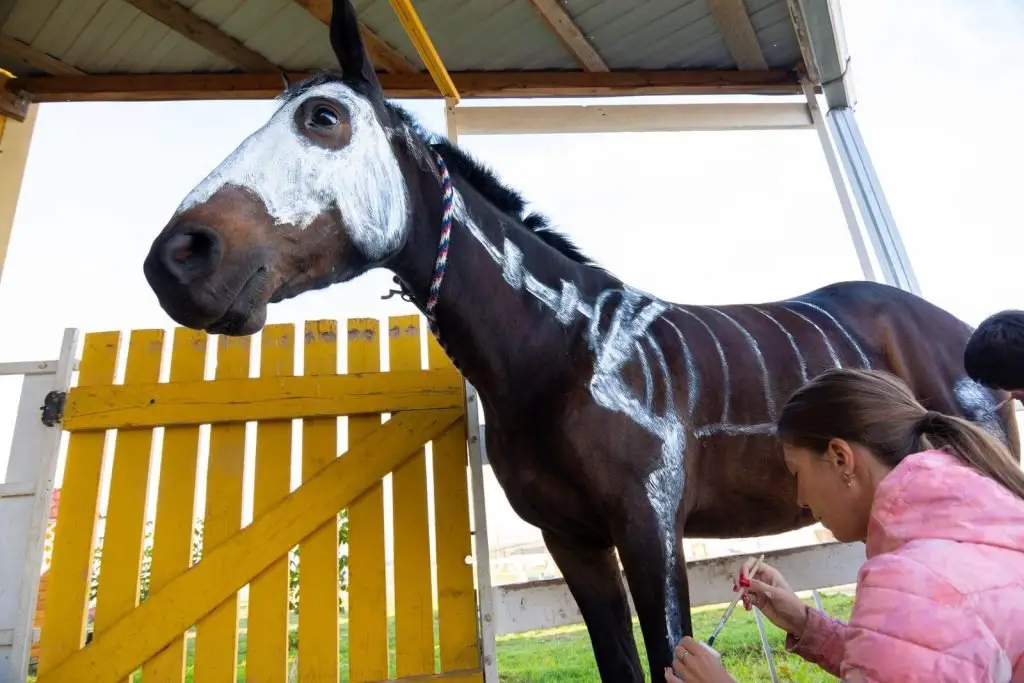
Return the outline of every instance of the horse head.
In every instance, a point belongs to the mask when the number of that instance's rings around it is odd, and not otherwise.
[[[426,143],[409,133],[408,123],[399,110],[385,103],[383,91],[361,40],[356,14],[350,2],[335,0],[329,38],[340,65],[340,73],[323,73],[288,89],[280,98],[281,104],[263,127],[251,134],[185,198],[152,244],[144,263],[144,274],[166,313],[180,325],[215,333],[246,336],[263,328],[268,304],[353,278],[397,255],[407,238],[412,214],[408,178]]]

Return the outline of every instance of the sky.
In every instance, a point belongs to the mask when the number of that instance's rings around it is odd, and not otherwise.
[[[627,282],[671,301],[690,303],[754,302],[792,296],[828,283],[862,276],[817,136],[805,131],[532,136],[463,136],[459,142],[490,165],[590,255]],[[1020,204],[1024,135],[1018,121],[1024,100],[1024,5],[1017,0],[846,0],[843,11],[856,93],[858,121],[925,297],[973,324],[1001,308],[1024,308],[1019,276],[1022,238]],[[143,279],[142,261],[153,239],[182,198],[248,134],[264,123],[274,107],[273,101],[215,102],[159,103],[59,103],[40,107],[0,292],[7,333],[0,337],[0,362],[56,358],[65,326],[90,331],[173,326]],[[269,322],[378,317],[415,312],[400,300],[380,301],[391,284],[389,273],[378,272],[271,307]],[[20,379],[2,378],[0,386],[0,428],[0,472],[5,466]],[[430,130],[444,131],[441,101],[404,102]],[[497,501],[492,524],[528,538],[533,532]],[[500,498],[499,489],[489,484],[487,496]]]

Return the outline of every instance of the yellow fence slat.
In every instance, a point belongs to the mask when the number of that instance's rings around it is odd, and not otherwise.
[[[467,436],[463,419],[460,429],[449,430],[444,437],[433,442],[432,452],[438,612],[441,672],[460,671],[480,666],[473,568],[465,559],[472,556],[470,525]],[[433,369],[451,367],[451,363],[434,338],[428,336],[428,362]]]
[[[404,677],[397,679],[384,679],[365,682],[369,683],[477,683],[482,683],[483,680],[481,671],[476,670],[468,670],[464,671],[455,671],[451,672],[419,675]]]
[[[433,673],[435,668],[434,657],[433,609],[427,495],[427,477],[425,453],[422,449],[393,472],[395,617],[396,645],[396,669],[398,677]],[[390,367],[395,370],[413,370],[421,367],[421,342],[418,315],[389,317]]]
[[[58,517],[56,523],[44,620],[45,631],[41,638],[41,650],[38,671],[40,676],[53,669],[81,648],[84,642],[88,593],[92,571],[94,545],[105,440],[104,432],[71,435],[68,447]],[[79,376],[79,385],[111,384],[114,380],[120,337],[118,332],[86,334]]]
[[[413,372],[366,373],[319,377],[313,376],[231,379],[212,382],[140,384],[127,387],[75,387],[69,393],[63,417],[63,428],[69,431],[192,425],[272,419],[290,419],[417,410],[429,410],[459,407],[463,381],[457,372],[417,370]]]
[[[174,579],[189,568],[191,562],[196,480],[199,440],[199,431],[197,427],[167,427],[164,435],[157,498],[150,581],[148,602]],[[170,385],[203,379],[208,338],[205,333],[177,327],[174,332],[170,372]],[[185,650],[184,631],[194,623],[189,622],[168,637],[165,648],[146,662],[143,667],[143,680],[147,683],[180,683],[184,680]],[[126,620],[122,620],[108,631],[113,635]],[[121,637],[132,639],[137,635],[129,632]],[[136,610],[127,619],[135,617],[140,611]],[[134,665],[142,663],[141,657]]]
[[[252,580],[249,592],[246,673],[247,683],[285,683],[287,678],[288,640],[288,555],[273,562],[268,568]],[[253,515],[255,519],[289,494],[290,487],[292,438],[292,424],[290,420],[260,422],[257,426],[256,441]],[[266,325],[262,334],[260,376],[291,376],[294,372],[294,325],[290,324]]]
[[[298,657],[299,679],[303,681],[337,681],[339,671],[339,655],[338,521],[336,508],[334,515],[299,545],[299,626],[300,632]],[[338,457],[337,417],[304,420],[302,443],[302,478],[305,483]],[[330,320],[306,322],[304,342],[304,375],[311,376],[335,375],[337,371],[337,322]]]
[[[204,556],[237,532],[241,526],[245,445],[245,425],[241,423],[214,425],[211,430],[202,551]],[[233,683],[236,679],[238,634],[238,596],[232,595],[207,616],[196,624],[194,683]],[[217,380],[248,377],[250,360],[251,336],[237,337],[221,335],[218,339]]]
[[[153,433],[151,429],[119,431],[116,439],[96,602],[95,633],[101,633],[132,610],[138,604],[145,521],[145,511],[152,457]],[[125,385],[159,380],[164,337],[163,330],[133,330],[130,337],[125,378]]]
[[[92,643],[37,679],[37,683],[114,683],[135,669],[149,657],[177,639],[182,632],[286,553],[292,546],[321,527],[367,488],[405,461],[426,441],[440,437],[465,414],[458,410],[401,412],[337,458],[299,488],[207,555],[195,567],[171,580],[123,619],[95,639]],[[302,676],[300,680],[316,680]]]
[[[386,589],[384,506],[382,481],[371,484],[365,493],[352,502],[348,510],[349,530],[348,542],[349,646],[349,683],[358,683],[387,678],[389,665]],[[377,319],[354,319],[348,321],[348,372],[375,372],[380,370],[380,325]],[[350,416],[348,425],[349,443],[355,443],[380,426],[381,416]]]

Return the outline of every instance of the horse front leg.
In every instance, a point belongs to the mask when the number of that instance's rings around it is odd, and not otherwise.
[[[632,630],[631,614],[613,547],[590,544],[545,531],[543,535],[545,543],[579,608],[587,628],[602,683],[643,683],[644,678]]]
[[[674,648],[684,636],[693,634],[689,602],[688,584],[683,553],[673,517],[645,502],[632,509],[629,518],[624,520],[616,536],[616,543],[644,638],[652,681],[664,682],[664,669],[671,666]]]

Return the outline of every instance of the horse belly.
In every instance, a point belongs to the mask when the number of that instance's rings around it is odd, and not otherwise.
[[[774,435],[737,435],[716,434],[702,438],[692,445],[690,452],[696,454],[696,462],[689,468],[688,479],[699,484],[688,488],[683,520],[684,536],[692,538],[739,538],[775,534],[796,529],[815,523],[811,512],[796,505],[795,481],[785,467]]]

